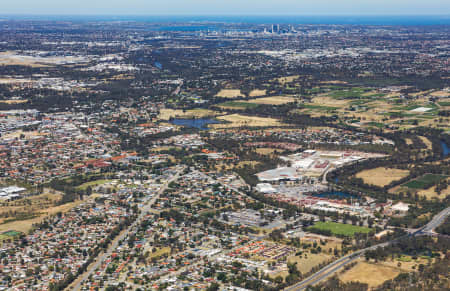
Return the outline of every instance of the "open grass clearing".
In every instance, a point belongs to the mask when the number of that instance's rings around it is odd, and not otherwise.
[[[402,270],[398,268],[389,267],[380,264],[370,263],[360,261],[357,265],[352,268],[339,276],[339,279],[346,283],[349,282],[355,281],[368,284],[370,288],[371,287],[375,287],[381,285],[384,281],[389,280],[394,278],[402,272]]]
[[[3,103],[11,105],[12,104],[22,104],[28,102],[28,100],[15,100],[9,99],[11,100],[0,100],[0,103]]]
[[[111,181],[112,180],[99,179],[101,180],[92,181],[84,183],[77,187],[77,189],[81,190],[85,190],[89,187],[93,188],[94,187],[99,186]]]
[[[408,176],[410,172],[409,170],[405,170],[392,168],[379,167],[374,169],[364,170],[356,174],[356,177],[363,179],[364,183],[378,186],[383,187],[390,184],[391,182],[396,181]]]
[[[215,124],[209,125],[212,127],[217,129],[220,128],[247,127],[255,127],[278,126],[282,126],[287,125],[282,123],[277,119],[252,116],[248,116],[239,114],[232,114],[230,115],[218,116],[217,119],[228,123]]]
[[[177,109],[161,109],[159,115],[158,114],[158,119],[164,120],[168,120],[171,118],[199,118],[209,116],[215,116],[218,114],[216,111],[205,109],[199,109],[185,110],[185,111]]]
[[[149,256],[150,259],[155,258],[159,258],[164,255],[166,254],[170,254],[170,247],[163,247],[158,249],[154,252],[151,252]]]
[[[320,221],[309,227],[307,229],[311,231],[312,230],[330,231],[332,235],[339,235],[351,237],[356,233],[368,233],[372,230],[370,228],[353,225],[333,222],[322,222]]]
[[[331,259],[332,256],[325,254],[322,253],[318,254],[306,253],[301,256],[302,257],[296,256],[292,256],[288,258],[288,263],[293,263],[297,262],[297,269],[303,274],[308,272],[315,266],[319,265],[319,264]]]
[[[265,155],[269,155],[280,152],[279,150],[272,148],[256,148],[255,151],[259,154]]]
[[[283,85],[287,83],[291,83],[292,82],[300,77],[299,75],[295,75],[293,76],[289,76],[281,77],[274,80],[276,80],[281,84]]]
[[[47,216],[56,214],[56,213],[60,212],[64,213],[75,207],[79,205],[84,201],[77,201],[58,206],[51,207],[46,209],[41,212],[41,214],[34,218],[26,220],[13,221],[8,223],[0,224],[0,232],[11,230],[13,230],[26,233],[32,229],[33,224],[39,223],[43,221]]]
[[[267,91],[268,90],[263,89],[265,90],[256,89],[254,90],[253,90],[249,93],[249,97],[256,97],[265,96]]]
[[[235,101],[228,101],[217,105],[220,107],[226,109],[238,109],[255,108],[259,106],[259,104],[256,104],[252,103],[242,100],[243,101],[239,100]]]
[[[422,176],[421,176],[402,185],[413,189],[427,189],[433,186],[438,182],[446,178],[447,177],[443,175],[433,174],[426,174]]]
[[[287,96],[270,96],[272,97],[268,97],[252,99],[248,100],[249,103],[256,104],[278,105],[280,105],[293,102],[295,101],[295,98]]]
[[[303,274],[308,273],[314,267],[331,259],[331,256],[322,253],[320,254],[313,254],[305,252],[306,253],[299,256],[292,256],[288,257],[287,262],[290,263],[297,263],[297,269]],[[279,276],[283,278],[285,278],[289,275],[288,271],[281,271],[283,272],[276,273],[270,276],[274,278]]]
[[[426,146],[428,150],[432,150],[432,145],[431,141],[427,138],[423,136],[418,136]]]
[[[449,195],[450,195],[450,186],[447,186],[447,188],[442,190],[440,194],[438,194],[436,190],[436,186],[433,186],[427,189],[420,190],[416,193],[420,196],[424,196],[428,199],[434,199],[432,198],[442,199]]]
[[[222,89],[215,95],[216,97],[229,98],[236,98],[245,97],[245,95],[241,93],[240,89]]]

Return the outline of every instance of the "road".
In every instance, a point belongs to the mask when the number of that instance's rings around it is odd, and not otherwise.
[[[384,247],[388,245],[394,241],[392,241],[379,244],[375,245],[365,249],[360,250],[349,255],[343,257],[326,266],[314,274],[302,281],[289,287],[285,288],[285,291],[291,291],[304,290],[309,286],[318,283],[331,275],[348,264],[355,261],[357,259],[367,251],[369,250],[373,250],[379,247]],[[411,236],[416,236],[433,233],[435,228],[442,224],[445,220],[450,214],[450,206],[433,217],[433,219],[426,225],[410,235]]]
[[[82,274],[75,282],[76,282],[73,288],[68,287],[67,289],[80,290],[83,282],[101,266],[102,262],[106,260],[112,253],[116,251],[120,241],[127,237],[132,229],[140,223],[149,210],[150,210],[155,202],[160,196],[168,187],[170,183],[175,181],[179,178],[181,173],[185,170],[184,166],[183,168],[179,169],[175,175],[163,185],[159,191],[140,209],[141,211],[139,215],[135,221],[127,228],[120,233],[113,241],[109,246],[106,252],[100,254],[94,262],[88,267],[87,271]]]
[[[417,234],[426,233],[434,233],[434,229],[441,225],[450,214],[450,207],[448,207],[433,217],[433,219],[424,227],[417,232]]]

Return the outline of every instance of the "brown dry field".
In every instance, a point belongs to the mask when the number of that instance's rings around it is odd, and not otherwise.
[[[424,196],[428,199],[436,198],[438,199],[442,199],[449,195],[450,195],[450,187],[449,185],[446,189],[442,190],[440,195],[437,194],[435,190],[436,186],[433,186],[427,189],[421,190],[420,190],[417,192],[419,196]],[[447,181],[450,181],[450,179],[447,179]]]
[[[242,168],[246,166],[247,165],[254,166],[258,164],[260,164],[260,162],[258,161],[243,161],[239,162],[236,166],[238,168]]]
[[[184,113],[183,110],[176,109],[161,109],[159,115],[158,114],[158,119],[165,120],[167,120],[171,118],[180,117],[182,118],[197,117],[214,116],[218,114],[218,113],[212,110],[204,109],[198,109],[186,110]]]
[[[339,276],[339,279],[345,282],[357,281],[363,283],[369,284],[369,287],[375,287],[381,285],[384,281],[389,280],[394,278],[401,273],[402,269],[390,267],[377,264],[363,262],[359,262],[358,264],[349,270]]]
[[[312,100],[312,105],[326,106],[335,107],[345,107],[349,104],[351,100],[336,99],[331,97],[327,96],[326,92],[325,94],[315,97]]]
[[[308,272],[315,266],[332,258],[332,256],[326,254],[320,253],[322,254],[315,254],[307,253],[307,258],[305,258],[305,254],[302,255],[302,259],[297,256],[292,256],[288,258],[288,262],[291,263],[297,262],[297,267],[300,272],[304,274]]]
[[[17,84],[26,83],[30,83],[33,81],[24,79],[10,78],[0,78],[0,84]]]
[[[444,91],[437,91],[430,93],[431,96],[444,98],[446,97],[450,97],[450,92]]]
[[[259,154],[266,155],[270,155],[274,153],[278,153],[279,151],[279,150],[272,148],[256,148],[255,151]]]
[[[423,136],[418,136],[427,147],[427,149],[431,150],[432,149],[432,145],[431,141],[427,138]]]
[[[287,83],[291,83],[292,82],[300,77],[299,75],[295,75],[293,76],[289,76],[281,77],[274,80],[276,80],[281,84],[283,85]]]
[[[24,211],[40,213],[39,216],[32,219],[16,221],[0,224],[0,233],[5,231],[12,230],[28,233],[32,228],[33,224],[40,223],[47,217],[55,214],[59,212],[66,212],[79,205],[83,202],[89,199],[94,199],[97,195],[92,195],[84,200],[78,200],[74,202],[68,203],[62,205],[54,206],[54,202],[62,198],[60,193],[52,194],[46,189],[44,194],[32,197],[29,197],[7,203],[0,207],[0,212],[17,211]],[[24,202],[27,200],[31,201],[31,206]],[[11,216],[5,219],[11,219]],[[1,221],[5,220],[3,217]]]
[[[284,96],[270,96],[272,97],[268,97],[253,99],[248,100],[247,102],[257,104],[280,105],[293,102],[294,102],[296,98]]]
[[[248,116],[237,114],[232,114],[230,115],[226,115],[217,117],[217,119],[225,121],[230,123],[217,124],[213,124],[209,126],[216,129],[223,128],[229,128],[246,126],[253,127],[279,126],[287,125],[282,123],[278,120],[273,118],[265,118],[253,116]]]
[[[314,254],[308,253],[306,258],[305,259],[303,254],[301,259],[297,256],[292,256],[288,257],[288,261],[289,263],[293,263],[297,262],[297,269],[303,274],[308,272],[315,266],[321,263],[330,259],[332,257],[325,254]],[[280,276],[285,279],[288,275],[288,271],[284,271],[269,275],[273,278]]]
[[[0,103],[11,104],[22,104],[28,102],[28,100],[0,100]]]
[[[263,89],[265,90],[256,89],[254,90],[253,90],[249,93],[249,97],[254,97],[265,96],[267,90]]]
[[[360,258],[357,265],[349,270],[344,272],[339,275],[339,279],[345,282],[356,281],[366,283],[371,287],[375,287],[381,285],[384,281],[389,280],[395,278],[398,274],[406,272],[412,272],[417,270],[419,264],[427,265],[428,261],[427,259],[418,258],[417,260],[413,260],[409,262],[404,262],[397,259],[384,261],[376,263],[372,262],[367,262]],[[401,263],[399,268],[398,263]]]
[[[361,178],[366,184],[370,184],[378,186],[383,187],[389,184],[394,181],[398,180],[405,177],[409,175],[409,170],[405,170],[390,168],[380,167],[375,169],[365,170],[360,172],[356,174],[356,178]]]
[[[245,95],[241,93],[240,89],[222,89],[215,95],[218,97],[228,98],[232,98],[245,97]]]

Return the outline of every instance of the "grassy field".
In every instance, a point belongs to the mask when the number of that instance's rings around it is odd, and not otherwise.
[[[102,185],[112,180],[108,180],[100,179],[95,181],[87,182],[77,187],[77,189],[81,190],[85,190],[90,186],[92,188],[96,186]]]
[[[308,254],[303,254],[301,258],[297,256],[293,256],[288,258],[288,263],[293,263],[297,262],[297,269],[303,274],[308,272],[315,266],[332,258],[331,257],[331,256],[326,254],[320,253],[321,254],[316,254],[306,253]]]
[[[216,124],[212,124],[211,127],[216,128],[228,128],[248,126],[249,127],[255,127],[276,126],[280,126],[284,125],[279,120],[272,118],[267,118],[252,116],[248,116],[237,114],[232,114],[230,115],[226,115],[217,117],[218,121],[219,120],[225,121],[229,123]]]
[[[308,227],[308,230],[314,230],[312,229],[322,230],[326,230],[330,231],[333,235],[337,235],[350,236],[348,237],[354,236],[355,233],[368,233],[372,230],[370,228],[352,225],[348,224],[344,224],[332,222],[318,222],[312,226]]]
[[[0,100],[0,103],[11,104],[22,104],[28,102],[28,100]]]
[[[228,98],[234,98],[245,97],[245,95],[241,93],[242,92],[238,89],[221,89],[216,95],[217,97]]]
[[[158,118],[162,120],[168,120],[171,118],[179,117],[182,118],[193,118],[191,117],[199,118],[209,116],[214,116],[218,114],[217,112],[211,110],[205,109],[195,109],[183,111],[184,110],[174,109],[161,109]]]
[[[6,223],[0,224],[0,232],[5,231],[13,230],[26,233],[31,229],[33,224],[39,223],[43,221],[47,216],[55,214],[59,212],[66,212],[82,203],[82,201],[77,201],[75,202],[69,203],[62,205],[58,206],[50,207],[42,211],[38,216],[31,219],[15,221]]]
[[[2,242],[6,240],[12,240],[19,236],[21,233],[22,232],[15,231],[11,230],[13,231],[6,231],[0,234],[0,242]]]
[[[304,274],[308,272],[314,267],[318,265],[331,259],[331,256],[322,253],[320,254],[314,254],[308,253],[307,252],[306,257],[304,253],[301,257],[299,256],[292,256],[288,257],[287,261],[290,263],[297,263],[297,268],[300,272]],[[271,276],[274,277],[280,276],[284,278],[288,276],[288,272],[286,271],[282,271]]]
[[[301,76],[295,75],[293,76],[289,76],[281,77],[276,79],[279,83],[283,85],[287,83],[290,83],[299,78]]]
[[[369,263],[363,262],[359,262],[357,265],[339,276],[339,279],[344,282],[348,282],[355,281],[368,284],[370,288],[371,287],[375,287],[381,285],[384,281],[389,280],[394,278],[401,273],[402,269],[390,267],[379,264]]]
[[[445,198],[446,196],[450,195],[450,186],[447,186],[447,188],[442,190],[440,194],[437,193],[435,189],[436,187],[437,186],[432,186],[432,187],[418,191],[417,194],[420,196],[424,196],[428,199],[436,198],[441,199]]]
[[[378,186],[383,187],[390,184],[391,182],[396,181],[405,177],[409,175],[409,170],[405,170],[390,168],[381,167],[362,171],[356,174],[356,177],[363,179],[364,183]]]
[[[265,96],[266,94],[266,90],[262,90],[256,89],[254,90],[253,90],[249,93],[249,97],[254,97]]]
[[[149,255],[150,260],[151,259],[154,258],[158,258],[165,254],[170,254],[170,247],[165,247],[163,248],[157,249],[157,250]]]
[[[427,138],[423,136],[419,136],[419,137],[425,145],[426,145],[427,149],[432,150],[432,145],[431,141]]]
[[[445,178],[446,178],[446,176],[435,174],[426,174],[402,185],[412,189],[427,189],[433,186],[438,182]]]
[[[230,108],[231,109],[240,109],[253,108],[258,107],[258,104],[251,103],[244,101],[229,101],[219,104],[218,105],[218,106],[226,109]]]
[[[259,154],[266,155],[271,155],[271,154],[279,152],[279,151],[276,150],[278,149],[268,148],[256,148],[255,151],[256,152]]]
[[[295,101],[295,98],[286,96],[270,96],[272,97],[268,97],[252,99],[248,100],[249,103],[256,104],[261,104],[276,105],[280,105],[293,102]]]

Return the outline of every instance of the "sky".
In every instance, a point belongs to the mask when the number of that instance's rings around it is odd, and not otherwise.
[[[26,15],[31,14],[54,15],[146,15],[450,15],[450,0],[444,0],[0,0],[0,14],[17,14]]]

